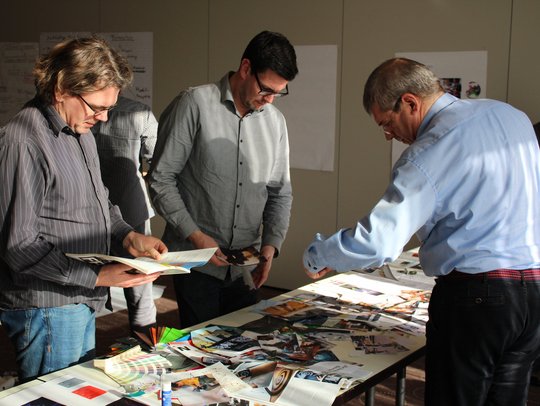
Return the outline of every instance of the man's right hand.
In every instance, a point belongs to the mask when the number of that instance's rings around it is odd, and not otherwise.
[[[199,230],[192,232],[188,238],[193,245],[195,249],[200,249],[218,247],[216,251],[209,261],[211,264],[218,266],[225,266],[229,263],[224,259],[225,255],[221,251],[217,243],[213,238]]]
[[[305,268],[304,269],[305,273],[312,279],[318,279],[333,271],[333,269],[326,267],[325,268],[320,271],[321,272],[315,273],[311,272]]]
[[[157,272],[152,274],[147,275],[142,273],[128,273],[127,271],[133,269],[128,265],[117,263],[111,263],[113,264],[108,264],[101,267],[96,283],[96,287],[100,286],[107,287],[116,287],[127,288],[142,285],[156,280],[161,274],[161,272]]]

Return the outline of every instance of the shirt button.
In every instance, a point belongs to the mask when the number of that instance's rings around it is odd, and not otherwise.
[[[475,298],[475,303],[477,304],[481,304],[483,301],[483,299],[481,298]]]
[[[242,182],[241,183],[240,181],[239,186],[242,186]]]

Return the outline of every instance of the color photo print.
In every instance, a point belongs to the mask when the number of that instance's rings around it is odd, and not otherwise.
[[[266,258],[255,248],[251,246],[241,249],[232,249],[220,248],[221,252],[226,256],[225,260],[231,265],[240,266],[244,266],[257,265],[260,263],[266,262]]]

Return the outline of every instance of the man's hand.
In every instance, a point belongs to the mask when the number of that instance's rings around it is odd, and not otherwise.
[[[165,244],[158,238],[141,234],[131,230],[124,239],[123,246],[129,253],[135,257],[147,256],[157,260],[159,260],[162,254],[166,253],[168,250]]]
[[[326,267],[319,272],[317,273],[313,273],[308,270],[304,268],[305,273],[312,279],[318,279],[329,273],[333,271],[333,269],[329,268]]]
[[[257,289],[261,287],[265,283],[268,278],[275,252],[275,247],[268,245],[261,247],[261,255],[265,257],[266,261],[258,264],[254,271],[251,273],[254,284]]]
[[[218,247],[216,251],[209,261],[211,264],[218,266],[224,266],[229,265],[225,258],[225,256],[221,251],[217,243],[213,238],[199,230],[197,230],[190,234],[188,238],[193,245],[196,249],[200,249]]]
[[[133,274],[126,272],[132,269],[129,265],[118,263],[111,264],[108,264],[101,267],[96,283],[96,287],[100,286],[109,287],[118,287],[125,288],[137,286],[152,282],[158,278],[161,274],[161,272],[157,272],[149,275],[136,273]]]

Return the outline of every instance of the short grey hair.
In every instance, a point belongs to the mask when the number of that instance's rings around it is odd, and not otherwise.
[[[366,82],[364,89],[363,102],[364,108],[368,114],[372,113],[373,106],[377,105],[381,111],[386,111],[393,110],[402,95],[406,93],[411,93],[423,98],[429,96],[436,94],[443,90],[439,80],[431,70],[426,66],[416,61],[405,58],[392,58],[379,65],[370,75]]]

